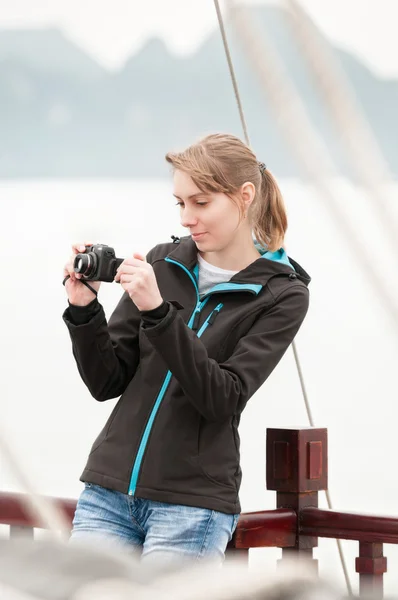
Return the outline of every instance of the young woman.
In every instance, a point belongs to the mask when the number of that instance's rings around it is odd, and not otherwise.
[[[287,223],[283,199],[273,176],[242,141],[232,135],[209,135],[182,152],[165,156],[173,168],[175,197],[179,208],[181,224],[190,232],[188,236],[155,246],[146,257],[136,254],[122,262],[115,277],[125,291],[108,323],[95,295],[101,283],[92,281],[90,290],[73,270],[73,254],[64,269],[69,305],[62,317],[68,327],[79,372],[93,397],[100,402],[121,396],[106,424],[93,445],[81,479],[86,485],[78,501],[71,539],[102,534],[139,549],[142,558],[167,564],[187,558],[223,560],[226,547],[235,529],[241,508],[238,495],[241,481],[238,426],[244,406],[272,372],[295,337],[307,312],[309,275],[282,250]],[[74,255],[85,248],[75,244]]]

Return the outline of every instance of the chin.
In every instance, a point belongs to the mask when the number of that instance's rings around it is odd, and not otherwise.
[[[202,251],[210,252],[214,250],[209,242],[199,240],[194,242],[198,249],[199,249]]]

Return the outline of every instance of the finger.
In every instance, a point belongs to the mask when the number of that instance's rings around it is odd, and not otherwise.
[[[73,244],[72,246],[73,253],[76,254],[87,251],[86,250],[86,246],[90,246],[93,245],[92,242],[86,242],[85,244],[79,243]]]
[[[69,275],[71,280],[74,281],[81,278],[81,274],[76,273],[74,270],[73,263],[68,263],[65,268],[67,271],[64,276]]]
[[[125,265],[120,265],[116,271],[114,279],[117,280],[119,279],[122,274],[124,274],[128,273],[133,274],[134,270],[133,272],[134,267],[136,269],[138,268],[133,266],[124,264]]]
[[[130,274],[122,273],[124,274],[120,274],[116,280],[116,281],[120,281],[120,283],[128,284],[132,282],[133,276],[134,275]]]
[[[140,253],[136,252],[134,254],[133,252],[133,257],[141,261],[146,262],[146,256]]]
[[[85,245],[81,244],[82,243],[72,244],[72,250],[74,254],[78,254],[78,253],[86,251],[85,250]]]
[[[121,283],[138,285],[139,286],[144,285],[146,284],[146,280],[141,276],[137,273],[133,274],[129,273],[124,273],[119,276],[119,278]]]
[[[75,273],[70,271],[70,269],[68,265],[65,265],[63,271],[63,276],[65,279],[68,275],[71,281],[75,281]]]
[[[130,281],[124,281],[120,280],[120,284],[122,288],[126,291],[130,290],[129,289],[129,287],[131,283]]]
[[[142,268],[147,264],[145,260],[139,259],[132,257],[125,259],[124,263],[121,264],[119,268],[123,266],[123,264],[125,265],[137,267]]]
[[[132,273],[142,272],[142,267],[138,265],[135,265],[127,264],[119,267],[116,272],[120,274],[123,273],[127,273],[134,274]]]
[[[122,281],[122,278],[124,278],[124,281],[132,281],[134,277],[138,275],[142,275],[143,271],[142,268],[138,267],[130,266],[128,266],[123,269],[115,274],[114,280],[117,281]]]

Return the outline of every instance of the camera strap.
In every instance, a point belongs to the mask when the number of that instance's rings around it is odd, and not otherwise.
[[[85,280],[81,279],[79,281],[91,290],[95,295],[97,298],[98,294],[97,291],[87,282]],[[65,282],[70,278],[70,275],[68,275],[64,278],[63,283],[64,287],[65,286]]]

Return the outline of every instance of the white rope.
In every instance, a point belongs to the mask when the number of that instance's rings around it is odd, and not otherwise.
[[[234,93],[238,108],[241,122],[243,130],[245,140],[247,145],[250,146],[248,131],[240,96],[236,78],[227,40],[221,11],[218,0],[215,0],[214,2],[218,20],[220,30],[224,48],[228,64],[230,75],[232,82]]]
[[[393,181],[393,177],[373,132],[356,97],[355,93],[331,46],[319,32],[309,15],[297,0],[284,0],[287,9],[282,12],[313,75],[317,88],[322,95],[323,105],[327,108],[341,138],[341,149],[346,155],[359,181],[369,193],[369,198],[375,207],[383,229],[383,234],[388,237],[392,248],[398,259],[398,229],[395,215],[382,190],[386,183]]]
[[[246,124],[236,78],[231,57],[222,16],[220,9],[218,0],[214,0],[225,51],[236,98],[241,117],[242,125],[244,131],[246,143],[250,145]],[[300,360],[295,342],[293,341],[292,346],[303,397],[309,422],[312,427],[315,427],[306,387]],[[349,596],[353,596],[351,583],[349,578],[348,571],[340,540],[336,539],[340,559]],[[257,47],[256,49],[252,48],[250,55],[252,59],[255,58],[257,63],[259,57],[263,55],[263,49]],[[242,33],[242,28],[243,24],[240,20],[235,18],[234,22],[238,29],[239,33]],[[326,490],[326,497],[329,509],[332,509],[332,503],[330,493]],[[255,38],[255,34],[251,34],[246,32],[245,40],[249,47],[249,40]],[[235,16],[236,18],[236,8],[235,10]],[[264,38],[262,33],[262,40]]]

